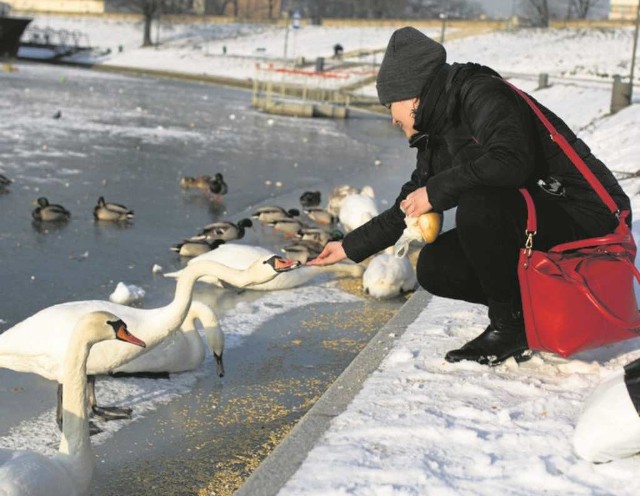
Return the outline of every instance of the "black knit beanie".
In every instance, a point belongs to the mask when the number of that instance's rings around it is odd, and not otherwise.
[[[439,68],[446,63],[446,51],[441,44],[431,39],[413,27],[405,27],[395,31],[390,38],[377,78],[376,86],[380,103],[385,104],[409,99],[419,96],[423,88]]]

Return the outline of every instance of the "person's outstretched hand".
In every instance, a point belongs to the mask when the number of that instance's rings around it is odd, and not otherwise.
[[[317,265],[318,266],[330,265],[343,260],[347,258],[341,241],[334,241],[327,243],[322,252],[314,259],[305,264],[311,266]]]

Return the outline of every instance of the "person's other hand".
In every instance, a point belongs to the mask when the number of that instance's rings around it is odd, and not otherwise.
[[[330,265],[348,258],[342,246],[342,241],[333,241],[326,244],[322,252],[314,259],[306,263],[306,265],[313,266],[319,266]]]
[[[432,205],[430,204],[426,187],[421,187],[408,194],[406,198],[400,203],[400,207],[406,216],[416,217],[432,210]]]

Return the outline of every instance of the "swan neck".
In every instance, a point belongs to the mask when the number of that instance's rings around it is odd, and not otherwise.
[[[213,276],[227,283],[239,288],[266,281],[256,280],[256,276],[249,270],[238,270],[213,261],[201,261],[196,263],[188,265],[186,271],[191,274],[194,279],[191,288],[198,278],[205,276]]]
[[[198,278],[207,275],[195,265],[188,265],[180,274],[176,283],[176,288],[173,301],[166,307],[163,319],[165,326],[169,329],[177,329],[184,321],[191,305],[193,289]],[[147,346],[152,346],[157,343],[147,341]],[[162,335],[162,339],[167,336]]]
[[[85,483],[87,490],[93,471],[95,461],[90,442],[86,395],[87,384],[86,371],[86,365],[90,347],[93,343],[83,340],[76,331],[65,356],[63,383],[63,397],[62,408],[63,428],[58,457],[80,488]]]
[[[185,320],[188,314],[192,301],[193,289],[197,280],[202,277],[207,276],[212,276],[230,283],[238,287],[242,287],[252,282],[244,271],[239,271],[213,261],[202,261],[196,263],[190,264],[182,271],[178,277],[176,285],[176,289],[173,301],[166,307],[163,317],[164,326],[168,329],[177,329]],[[157,343],[149,339],[146,344],[149,348]],[[159,336],[162,340],[166,335]]]

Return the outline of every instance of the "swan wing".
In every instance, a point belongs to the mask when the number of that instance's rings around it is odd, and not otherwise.
[[[198,367],[203,361],[206,353],[203,338],[196,328],[196,321],[199,321],[204,328],[203,333],[209,339],[208,332],[215,328],[222,335],[216,315],[212,308],[207,304],[194,300],[180,328],[161,341],[158,345],[144,352],[130,361],[116,368],[114,372],[136,373],[141,372],[160,372],[177,373],[192,370]]]
[[[0,366],[23,372],[33,372],[51,380],[61,380],[64,355],[69,344],[74,327],[78,320],[88,311],[101,309],[98,301],[87,301],[80,303],[67,303],[53,306],[42,310],[5,331],[0,337]]]
[[[0,494],[11,496],[25,495],[34,496],[56,496],[67,495],[72,496],[81,494],[86,488],[78,488],[65,469],[57,460],[32,451],[19,451],[13,453],[12,457],[0,467]]]
[[[347,231],[352,231],[366,222],[370,219],[378,215],[378,210],[373,199],[367,196],[358,194],[354,194],[345,197],[340,208],[339,215],[339,219]]]
[[[196,263],[200,261],[213,261],[225,265],[234,269],[243,270],[247,268],[259,258],[269,255],[276,255],[272,251],[259,246],[231,243],[226,243],[219,246],[215,249],[197,256],[191,259],[188,264]],[[198,281],[224,288],[224,284],[217,278],[213,276],[203,276]],[[177,278],[182,272],[182,270],[163,274],[166,277],[172,277]],[[281,274],[275,279],[278,279],[285,274]]]
[[[113,372],[135,373],[144,372],[163,372],[176,373],[195,369],[203,361],[205,353],[202,339],[196,329],[186,331],[180,330],[174,332],[164,339],[158,345],[143,353],[126,363],[113,369]]]
[[[63,372],[64,356],[69,345],[74,328],[77,322],[88,312],[102,310],[118,315],[128,323],[129,329],[133,332],[139,332],[144,340],[149,333],[143,330],[149,325],[152,310],[141,310],[103,300],[91,300],[86,301],[69,302],[49,307],[20,322],[0,335],[0,366],[23,372],[36,373],[50,380],[61,381]],[[90,352],[87,367],[88,373],[105,373],[109,371],[109,365],[120,360],[123,355],[140,353],[141,348],[133,346],[120,346],[114,341],[104,341],[93,346]]]
[[[242,270],[247,268],[259,258],[265,256],[275,253],[270,250],[259,246],[233,243],[227,243],[217,247],[216,249],[189,260],[189,264],[204,260],[217,262],[232,268]]]

